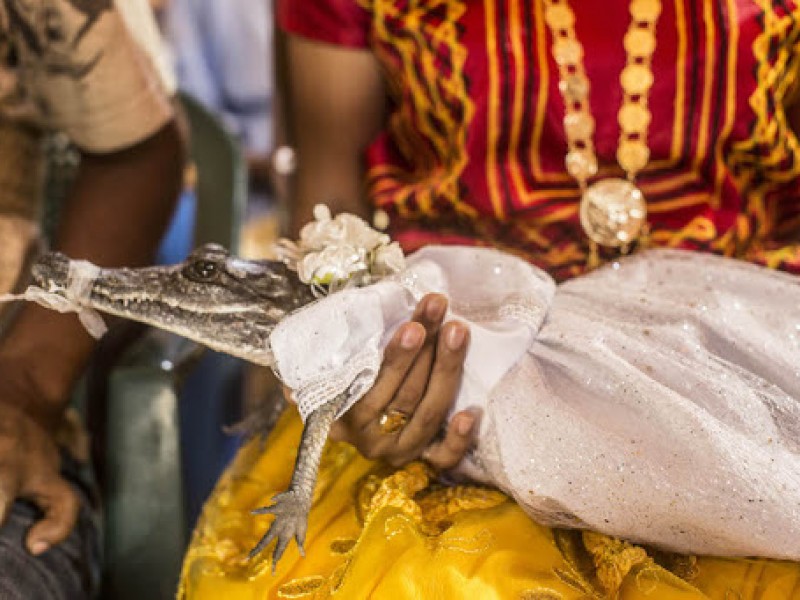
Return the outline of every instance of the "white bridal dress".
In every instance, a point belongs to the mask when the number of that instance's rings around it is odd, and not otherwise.
[[[407,320],[420,296],[436,290],[450,297],[450,316],[470,324],[471,342],[456,410],[470,408],[482,414],[477,446],[456,473],[497,486],[515,498],[535,520],[548,525],[585,528],[681,552],[800,559],[800,284],[795,277],[730,259],[675,250],[650,250],[615,262],[585,276],[557,285],[546,273],[518,259],[493,250],[456,247],[429,247],[409,257],[405,271],[375,285],[335,293],[281,322],[270,339],[280,375],[293,390],[303,417],[353,384],[354,402],[374,383],[384,347],[399,324]]]

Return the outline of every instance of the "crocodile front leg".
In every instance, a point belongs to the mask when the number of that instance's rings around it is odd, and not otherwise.
[[[345,404],[349,396],[349,390],[339,395],[332,401],[318,408],[310,414],[305,424],[290,485],[288,490],[274,497],[272,505],[253,510],[252,515],[273,514],[275,518],[267,532],[249,554],[249,558],[253,558],[263,550],[272,540],[277,538],[277,543],[272,557],[274,572],[278,562],[292,538],[296,538],[300,551],[304,555],[303,545],[306,533],[308,515],[311,505],[322,452],[335,416]]]

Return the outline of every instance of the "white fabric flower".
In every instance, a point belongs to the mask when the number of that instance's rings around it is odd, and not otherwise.
[[[299,245],[307,250],[321,250],[332,245],[345,244],[364,248],[365,250],[370,251],[377,246],[390,244],[390,237],[373,229],[362,219],[352,214],[343,213],[332,219],[329,209],[323,205],[317,205],[314,210],[315,220],[305,225],[301,231]]]
[[[404,255],[398,243],[391,241],[389,236],[371,228],[362,218],[344,212],[333,218],[327,206],[318,204],[314,210],[315,220],[305,225],[301,231],[298,243],[281,239],[276,250],[289,267],[296,270],[302,282],[315,286],[327,286],[331,292],[351,285],[360,286],[368,284],[405,269]]]
[[[405,258],[402,250],[397,242],[393,242],[387,245],[379,246],[374,253],[371,271],[377,275],[388,275],[402,271],[405,267]]]
[[[354,275],[368,270],[367,256],[365,249],[345,244],[340,244],[329,246],[318,252],[310,252],[304,256],[298,265],[298,275],[303,283],[312,283],[324,285],[329,285],[348,280]]]

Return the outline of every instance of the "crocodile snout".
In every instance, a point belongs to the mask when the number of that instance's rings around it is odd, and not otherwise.
[[[66,287],[68,279],[70,260],[63,254],[56,252],[49,252],[41,256],[32,267],[32,276],[37,286],[49,291],[55,291]]]

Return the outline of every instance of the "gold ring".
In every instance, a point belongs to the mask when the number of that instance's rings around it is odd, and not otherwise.
[[[404,428],[408,421],[409,417],[405,412],[395,409],[390,409],[382,414],[378,423],[382,434],[390,435],[398,433]]]

